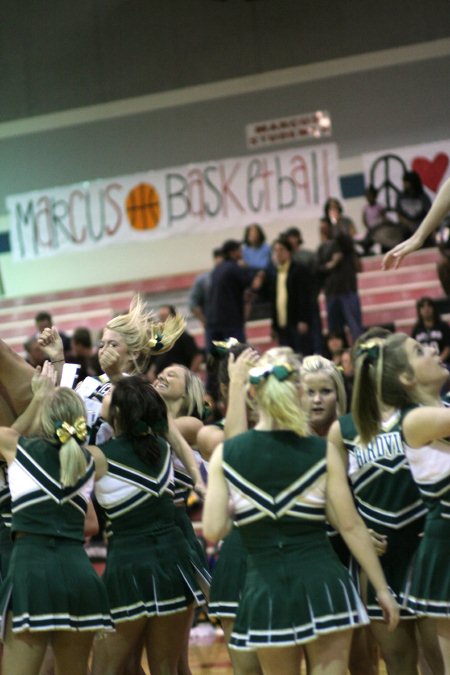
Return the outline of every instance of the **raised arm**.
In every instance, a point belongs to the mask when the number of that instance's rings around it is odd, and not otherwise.
[[[28,406],[12,425],[13,429],[20,435],[28,435],[30,436],[37,435],[41,432],[40,419],[40,411],[42,404],[51,393],[54,390],[57,376],[55,369],[49,361],[46,361],[42,367],[37,367],[31,381],[31,387],[33,396]]]
[[[231,528],[232,524],[230,512],[229,495],[226,481],[224,476],[222,466],[223,446],[221,443],[214,452],[209,465],[208,480],[208,487],[203,512],[203,531],[206,538],[213,542],[217,542],[224,538]]]
[[[56,373],[56,381],[58,385],[61,380],[62,372],[65,361],[63,342],[55,326],[51,328],[45,328],[37,340],[39,344],[48,357],[52,364]]]
[[[252,348],[246,348],[237,358],[230,352],[228,363],[229,385],[228,403],[225,422],[224,433],[225,439],[227,439],[244,432],[248,429],[246,401],[246,388],[249,371],[256,363],[261,356]]]
[[[403,421],[402,429],[406,443],[410,446],[416,448],[422,447],[433,441],[448,438],[450,435],[450,409],[445,407],[421,406],[414,409],[407,413]]]
[[[421,247],[429,235],[433,233],[439,226],[447,214],[450,210],[450,177],[442,186],[437,195],[430,210],[415,233],[410,237],[395,247],[384,256],[382,265],[383,269],[397,268],[400,264],[404,257]]]
[[[202,498],[205,494],[206,488],[197,463],[193,450],[183,437],[177,427],[173,419],[170,415],[168,416],[169,428],[166,437],[176,454],[183,464],[188,472],[194,483],[194,489]]]

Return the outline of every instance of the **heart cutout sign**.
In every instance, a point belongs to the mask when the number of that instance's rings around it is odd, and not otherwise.
[[[436,193],[449,164],[449,158],[447,154],[443,153],[438,153],[433,160],[430,160],[425,157],[416,157],[412,162],[412,169],[417,172],[420,176],[424,185]]]

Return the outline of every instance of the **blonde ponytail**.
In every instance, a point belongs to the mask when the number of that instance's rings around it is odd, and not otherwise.
[[[87,436],[85,409],[83,402],[73,390],[63,387],[59,387],[45,400],[42,410],[42,427],[47,440],[57,440],[61,444],[59,452],[60,468],[60,481],[63,486],[72,486],[85,474],[87,463],[87,456],[82,448]]]
[[[285,348],[278,349],[274,348],[264,354],[254,368],[250,370],[249,379],[255,401],[258,407],[273,421],[275,428],[289,430],[294,432],[301,436],[307,436],[307,417],[300,405],[300,364],[293,351]]]
[[[67,442],[62,445],[59,452],[60,464],[60,482],[65,487],[75,485],[78,480],[85,474],[87,462],[86,456],[82,448],[75,438],[71,437]]]

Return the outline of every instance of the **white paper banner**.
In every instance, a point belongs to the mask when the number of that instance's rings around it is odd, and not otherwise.
[[[366,187],[372,183],[379,191],[379,202],[392,209],[395,205],[397,191],[402,191],[402,178],[404,171],[416,171],[420,176],[425,189],[432,200],[440,186],[450,175],[450,140],[390,149],[363,155],[363,163]]]
[[[315,217],[321,213],[323,204],[329,196],[341,196],[337,170],[337,147],[334,143],[313,146],[210,162],[55,188],[7,197],[7,206],[10,216],[10,240],[14,259],[20,261],[102,247],[106,245],[148,241],[158,238],[244,226],[255,221],[261,223]]]

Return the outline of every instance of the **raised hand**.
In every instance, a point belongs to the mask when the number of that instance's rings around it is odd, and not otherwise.
[[[32,378],[31,385],[33,395],[39,394],[44,395],[51,392],[56,387],[57,374],[53,366],[49,361],[45,361],[42,367],[38,366],[36,368]]]
[[[51,361],[55,363],[64,361],[64,352],[63,343],[56,327],[54,326],[51,328],[45,328],[38,338],[38,342],[40,346],[47,355]]]
[[[239,381],[246,385],[248,377],[248,373],[251,368],[255,366],[261,355],[257,351],[250,347],[249,347],[236,357],[231,352],[228,361],[228,371],[230,382]]]
[[[112,381],[121,377],[122,375],[122,371],[120,365],[121,357],[118,351],[112,346],[108,345],[103,348],[99,354],[99,359],[100,365],[102,369],[108,376]]]
[[[422,244],[416,235],[414,235],[402,242],[386,253],[382,262],[382,269],[387,270],[392,268],[397,269],[402,261],[406,256],[420,248]]]

